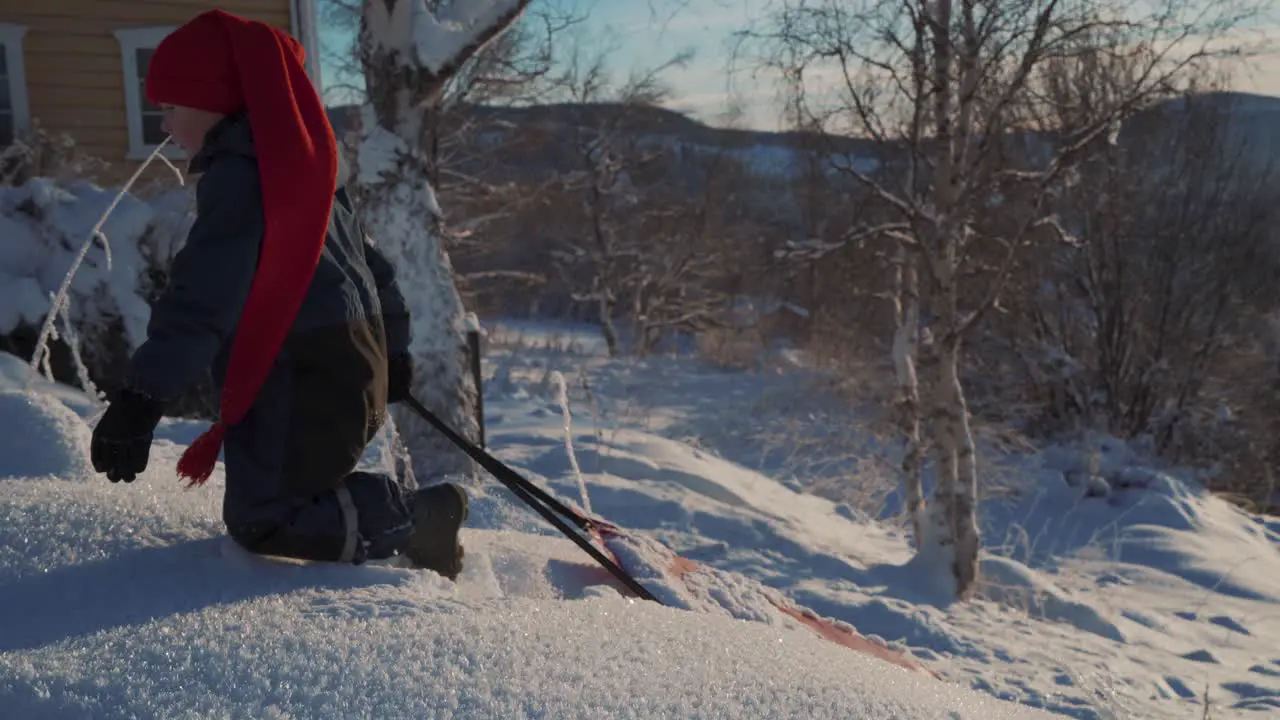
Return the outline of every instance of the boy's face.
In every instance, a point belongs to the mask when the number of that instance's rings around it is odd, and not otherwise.
[[[225,116],[220,114],[189,107],[173,105],[161,105],[163,113],[162,129],[172,136],[173,140],[190,156],[195,155],[203,146],[207,132]]]

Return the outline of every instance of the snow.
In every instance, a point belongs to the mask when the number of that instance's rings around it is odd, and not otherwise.
[[[568,384],[562,373],[557,371],[551,374],[550,379],[556,388],[556,402],[560,409],[563,421],[565,453],[570,462],[573,475],[578,484],[579,494],[581,501],[581,508],[587,515],[593,515],[588,490],[578,462],[573,442],[572,421],[572,413],[570,407]]]
[[[725,157],[741,164],[744,169],[759,177],[782,181],[798,180],[815,165],[824,176],[830,179],[838,178],[843,172],[840,168],[848,167],[859,173],[870,174],[880,168],[880,161],[872,157],[851,157],[846,154],[836,153],[813,156],[805,149],[784,141],[751,142],[739,145],[725,145],[696,141],[668,133],[645,133],[638,136],[642,148],[667,150],[685,156]]]
[[[474,436],[476,423],[466,401],[468,384],[459,381],[466,368],[465,344],[465,308],[454,284],[452,267],[437,228],[441,215],[423,163],[404,162],[404,154],[411,150],[405,142],[375,121],[373,107],[365,105],[358,159],[360,177],[377,179],[362,206],[364,229],[394,267],[412,320],[411,351],[415,359],[414,396],[465,436]],[[464,474],[473,464],[413,413],[403,408],[392,409],[396,427],[413,460],[413,472],[418,481],[427,481],[447,475]],[[420,127],[422,108],[415,108],[393,122]],[[411,122],[409,116],[417,114],[418,120]]]
[[[899,491],[882,472],[900,458],[873,435],[860,412],[843,408],[830,379],[817,375],[729,372],[684,357],[609,362],[593,328],[508,321],[490,324],[493,376],[488,386],[489,433],[503,457],[546,479],[565,498],[576,488],[565,453],[553,449],[551,390],[543,380],[551,368],[580,374],[571,386],[589,388],[598,409],[576,415],[576,451],[597,513],[660,540],[695,561],[757,580],[821,614],[908,650],[950,681],[1076,718],[1201,717],[1206,685],[1213,717],[1252,717],[1280,706],[1280,682],[1263,672],[1280,669],[1277,579],[1280,575],[1280,519],[1251,516],[1198,488],[1194,474],[1159,467],[1122,442],[1104,438],[1096,463],[1081,448],[1055,447],[1014,454],[983,434],[981,472],[987,483],[980,514],[984,537],[982,600],[962,605],[947,605],[911,553]],[[519,413],[489,399],[497,391],[534,404]],[[1198,661],[1201,652],[1218,659],[1215,664]]]
[[[595,512],[634,532],[629,566],[661,565],[661,542],[709,570],[690,581],[710,584],[697,596],[657,572],[644,580],[674,607],[623,598],[606,572],[493,481],[474,484],[465,573],[455,585],[430,574],[386,566],[343,567],[254,557],[223,538],[219,518],[221,466],[205,490],[185,491],[173,475],[176,459],[201,425],[164,420],[148,471],[129,487],[87,476],[80,465],[93,404],[74,390],[38,381],[26,395],[23,363],[0,361],[0,476],[0,704],[16,717],[607,717],[1200,718],[1207,687],[1212,718],[1266,717],[1280,706],[1280,519],[1249,515],[1199,490],[1190,474],[1155,466],[1130,447],[1108,440],[1096,460],[1070,446],[1015,453],[983,440],[984,477],[993,478],[981,509],[985,544],[982,595],[972,603],[952,604],[937,596],[913,558],[892,487],[880,489],[877,454],[892,454],[816,374],[731,372],[685,357],[611,360],[590,328],[487,319],[486,422],[490,447],[505,462],[569,503],[586,487]],[[919,660],[942,677],[937,681],[825,641],[759,602],[761,586]],[[570,459],[555,372],[563,376],[572,414]]]
[[[84,422],[72,410],[50,395],[14,390],[0,390],[0,417],[5,418],[5,432],[0,435],[0,457],[6,458],[0,469],[0,476],[21,477],[42,477],[46,476],[81,479],[90,468],[87,463],[90,433]],[[30,448],[42,448],[42,452],[30,452]]]
[[[812,717],[1032,718],[1036,714],[948,684],[926,680],[803,634],[621,598],[578,550],[564,539],[512,530],[472,529],[467,534],[469,566],[456,586],[434,575],[384,566],[313,565],[251,556],[220,536],[216,520],[218,492],[184,492],[172,473],[182,446],[163,439],[155,445],[153,466],[131,487],[113,485],[79,474],[6,480],[0,514],[0,703],[16,717],[418,717],[444,715],[467,717],[732,717],[791,714]],[[28,447],[28,456],[44,456],[83,439],[88,427],[77,416],[64,437]],[[48,407],[6,417],[6,424],[45,416]],[[13,467],[15,455],[4,454],[5,469]]]
[[[371,34],[385,47],[406,53],[412,52],[417,64],[434,74],[439,72],[453,62],[486,31],[519,11],[528,0],[472,0],[468,2],[449,2],[433,13],[423,0],[407,0],[395,3],[390,9],[384,3],[364,3]]]
[[[123,194],[99,230],[112,243],[110,256],[100,240],[89,247],[80,263],[81,253],[104,213],[117,201],[118,190],[105,189],[83,181],[60,183],[47,178],[34,178],[17,187],[0,187],[0,335],[12,333],[18,326],[42,324],[70,268],[77,266],[68,288],[72,318],[85,343],[91,346],[114,318],[121,320],[130,349],[138,346],[145,337],[150,311],[146,299],[149,268],[172,257],[173,247],[184,234],[189,220],[183,192],[164,193],[147,200]]]
[[[362,134],[361,141],[357,144],[356,181],[360,186],[372,186],[393,176],[402,158],[411,155],[407,145],[402,139],[379,124],[372,106],[366,103],[361,109],[362,114],[360,126]]]

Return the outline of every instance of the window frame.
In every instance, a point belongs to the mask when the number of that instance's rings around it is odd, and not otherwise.
[[[14,139],[18,140],[31,131],[31,122],[24,56],[23,39],[28,29],[26,26],[10,23],[0,23],[0,49],[5,53],[6,71],[9,86],[10,108],[12,115],[12,131]]]
[[[128,141],[127,160],[145,160],[157,147],[144,141],[142,115],[143,98],[141,85],[144,78],[138,74],[137,51],[149,49],[154,50],[164,38],[177,28],[171,26],[155,26],[114,30],[114,35],[120,44],[124,82]],[[186,153],[171,141],[165,147],[161,154],[170,159],[186,159]]]

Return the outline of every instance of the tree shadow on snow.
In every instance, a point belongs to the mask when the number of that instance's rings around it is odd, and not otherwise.
[[[0,653],[32,649],[105,631],[145,624],[157,619],[263,597],[286,594],[303,589],[342,590],[399,582],[408,572],[384,567],[361,567],[324,563],[302,564],[254,556],[236,547],[225,537],[128,550],[103,559],[57,568],[42,574],[24,577],[0,588]]]

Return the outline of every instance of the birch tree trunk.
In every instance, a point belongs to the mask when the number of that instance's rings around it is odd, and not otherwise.
[[[599,321],[603,338],[606,343],[607,351],[610,357],[617,357],[621,355],[621,345],[613,323],[614,309],[614,302],[611,296],[611,290],[608,285],[602,282],[602,289],[599,293],[597,308]]]
[[[422,0],[364,0],[360,32],[361,58],[364,69],[367,98],[363,108],[356,169],[362,197],[361,220],[367,232],[393,263],[412,316],[412,352],[415,363],[413,390],[418,399],[465,437],[477,439],[476,389],[468,371],[464,310],[441,235],[443,217],[430,184],[427,141],[428,119],[437,108],[444,86],[466,61],[512,24],[530,0],[477,0],[453,3],[434,15]],[[470,472],[471,460],[405,407],[394,407],[391,413],[411,457],[413,471],[419,484]]]
[[[969,426],[968,412],[959,375],[963,323],[958,303],[958,272],[962,258],[960,240],[964,235],[960,169],[967,147],[973,100],[970,84],[975,80],[968,45],[957,51],[951,33],[953,17],[951,0],[937,0],[933,6],[932,42],[933,108],[936,146],[932,193],[934,211],[923,247],[930,278],[930,305],[936,325],[927,381],[932,393],[928,413],[929,440],[935,451],[936,488],[926,516],[919,552],[950,568],[955,584],[955,596],[964,600],[972,595],[977,581],[979,538],[976,515],[977,482],[975,452]],[[965,2],[963,9],[967,38],[973,4]],[[956,92],[953,74],[958,64],[962,72],[960,92]]]
[[[897,421],[904,440],[904,455],[902,463],[907,509],[917,546],[923,543],[923,514],[924,503],[922,481],[924,450],[921,428],[920,392],[917,371],[917,362],[919,350],[919,312],[920,306],[918,265],[914,254],[901,242],[896,254],[894,280],[895,285],[894,304],[896,326],[892,347],[892,354],[898,387]]]
[[[929,391],[925,416],[928,437],[935,461],[935,489],[931,500],[922,516],[918,551],[928,567],[949,568],[956,598],[966,599],[972,596],[977,582],[980,539],[976,513],[978,486],[975,448],[969,423],[969,414],[959,374],[961,358],[961,318],[955,303],[955,277],[953,269],[939,262],[931,276],[932,306],[937,313],[934,345],[923,355],[920,365]]]
[[[959,380],[960,345],[953,336],[939,343],[928,364],[932,375],[929,409],[929,437],[934,449],[936,484],[932,500],[924,514],[922,554],[933,559],[931,563],[948,567],[954,579],[956,598],[966,599],[972,595],[977,579],[980,540],[976,515],[977,479],[974,446],[969,426],[967,407]]]

